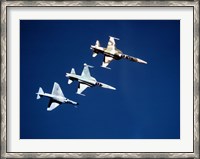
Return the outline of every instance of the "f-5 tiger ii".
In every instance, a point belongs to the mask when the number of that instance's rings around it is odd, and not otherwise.
[[[94,50],[93,51],[93,55],[91,56],[95,57],[100,53],[104,55],[104,59],[102,65],[100,66],[106,68],[110,69],[111,68],[107,67],[111,61],[115,59],[115,60],[119,60],[123,58],[126,59],[130,60],[131,61],[140,63],[145,64],[147,64],[147,62],[138,58],[127,55],[122,53],[122,51],[116,48],[115,40],[119,40],[119,38],[114,38],[116,37],[108,36],[110,37],[108,43],[107,48],[105,48],[100,46],[100,42],[97,40],[95,45],[91,45],[91,47],[90,49]]]
[[[77,75],[75,72],[74,68],[72,68],[70,73],[66,73],[66,77],[70,78],[68,80],[68,84],[70,84],[75,80],[79,82],[78,89],[76,93],[80,95],[86,96],[85,95],[81,93],[87,88],[90,87],[99,86],[103,88],[115,90],[117,89],[109,85],[105,84],[101,82],[98,82],[95,78],[90,75],[89,67],[93,68],[92,67],[94,66],[87,65],[85,62],[83,70],[81,75]]]

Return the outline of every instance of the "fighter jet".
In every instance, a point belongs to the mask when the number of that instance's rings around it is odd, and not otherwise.
[[[74,68],[72,68],[70,73],[66,73],[66,77],[70,78],[68,80],[68,84],[70,84],[75,80],[79,82],[79,84],[77,92],[76,92],[77,94],[85,96],[85,95],[81,93],[86,89],[86,88],[96,86],[101,86],[99,87],[115,90],[117,89],[113,87],[108,85],[101,82],[98,82],[95,78],[90,75],[89,67],[92,68],[94,67],[89,65],[88,66],[85,62],[83,70],[81,75],[77,75]]]
[[[104,54],[104,58],[103,62],[101,66],[102,67],[109,69],[111,68],[107,67],[109,64],[113,59],[118,60],[123,59],[121,58],[127,59],[131,61],[140,63],[145,64],[147,64],[147,62],[142,60],[138,58],[133,57],[122,53],[122,51],[116,48],[115,40],[119,40],[119,38],[114,38],[116,37],[108,36],[110,37],[109,40],[107,47],[107,48],[102,47],[100,46],[100,42],[97,40],[95,45],[91,45],[91,47],[90,49],[94,50],[93,51],[93,55],[91,56],[96,57],[98,53]]]
[[[37,99],[39,99],[44,96],[50,98],[50,100],[48,106],[47,111],[51,111],[60,105],[60,104],[65,103],[69,103],[74,105],[78,105],[78,103],[68,99],[65,97],[64,96],[64,95],[58,83],[55,82],[53,87],[52,92],[51,94],[47,93],[44,93],[43,89],[40,86],[38,93],[36,93],[37,95]]]

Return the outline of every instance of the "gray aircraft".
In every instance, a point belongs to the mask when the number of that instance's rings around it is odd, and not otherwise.
[[[75,72],[74,68],[73,67],[70,73],[66,73],[66,77],[70,78],[68,80],[68,84],[70,84],[75,80],[79,82],[79,84],[77,92],[76,92],[77,94],[85,96],[85,95],[81,93],[86,89],[86,88],[96,86],[101,86],[99,87],[115,90],[117,89],[113,87],[108,85],[101,82],[98,82],[95,78],[90,75],[89,67],[92,68],[94,67],[89,65],[88,66],[85,62],[83,70],[81,75],[77,75]]]
[[[110,69],[111,68],[107,67],[109,64],[113,59],[118,60],[123,59],[121,58],[127,59],[131,61],[140,63],[145,64],[147,64],[147,62],[142,60],[138,58],[133,57],[122,53],[122,51],[116,48],[115,44],[115,40],[119,40],[120,39],[110,36],[109,41],[107,47],[108,48],[104,48],[100,46],[100,42],[97,40],[95,45],[91,45],[91,47],[90,49],[94,50],[93,51],[93,55],[91,56],[96,57],[98,53],[104,54],[104,58],[103,62],[101,66],[102,67]]]
[[[40,86],[38,93],[36,93],[37,95],[37,99],[39,99],[44,96],[50,98],[50,100],[48,106],[47,111],[51,111],[60,105],[60,104],[65,103],[69,103],[74,105],[78,105],[78,103],[68,99],[65,97],[58,83],[55,82],[53,87],[52,92],[51,94],[47,93],[44,93],[43,89]]]

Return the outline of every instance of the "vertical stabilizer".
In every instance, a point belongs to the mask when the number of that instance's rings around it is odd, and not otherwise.
[[[76,69],[72,68],[70,73],[72,74],[76,74],[75,70]]]
[[[43,90],[40,86],[38,93],[36,93],[37,95],[37,99],[40,99],[42,97],[40,96],[44,94],[44,91]]]
[[[73,68],[72,67],[70,74],[76,75],[75,69]],[[68,84],[70,84],[74,81],[73,80],[69,78],[68,80]]]
[[[98,39],[95,44],[96,47],[100,47],[100,43]]]
[[[98,39],[95,44],[95,48],[99,48],[100,47],[100,43]],[[94,49],[93,52],[92,57],[96,57],[98,53],[99,52]]]

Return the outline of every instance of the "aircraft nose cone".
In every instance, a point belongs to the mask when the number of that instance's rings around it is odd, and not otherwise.
[[[109,88],[113,90],[115,90],[117,89],[111,86]]]
[[[138,60],[139,63],[147,64],[147,62],[143,60],[139,59]]]

